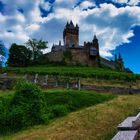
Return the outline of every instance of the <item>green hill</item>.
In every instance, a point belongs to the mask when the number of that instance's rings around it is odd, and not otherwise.
[[[140,105],[140,96],[138,95],[125,95],[123,96],[119,96],[116,98],[108,102],[103,103],[80,110],[76,112],[71,113],[67,116],[63,117],[52,122],[47,126],[44,125],[40,126],[33,127],[27,130],[11,135],[3,137],[0,137],[0,140],[24,140],[22,139],[31,140],[67,140],[83,140],[87,139],[98,140],[109,140],[116,134],[117,130],[117,125],[127,117],[131,115],[135,115],[139,110],[138,109]]]

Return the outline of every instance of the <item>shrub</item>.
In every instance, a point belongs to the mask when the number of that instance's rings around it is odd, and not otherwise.
[[[15,88],[16,92],[15,91],[15,95],[11,104],[13,107],[21,111],[18,112],[22,113],[23,117],[20,119],[25,119],[21,121],[25,123],[25,126],[30,126],[35,124],[39,124],[43,122],[42,116],[44,115],[45,111],[45,107],[46,105],[44,95],[40,88],[37,86],[31,83],[25,81],[22,81],[18,82]]]
[[[69,111],[68,110],[66,106],[65,105],[61,105],[57,104],[59,105],[54,105],[49,107],[48,109],[50,114],[50,118],[55,118],[59,117],[64,116],[67,114],[68,114]]]
[[[48,121],[47,117],[44,117],[46,104],[44,96],[44,94],[39,87],[31,83],[24,81],[19,81],[15,87],[15,93],[13,97],[11,98],[8,97],[8,98],[1,97],[0,100],[0,133],[6,133],[9,131],[16,131],[26,127],[34,125],[48,122]],[[7,100],[7,104],[6,102]]]
[[[43,123],[44,124],[48,124],[49,120],[52,119],[63,116],[70,112],[74,111],[81,108],[86,107],[100,103],[111,99],[115,97],[113,95],[99,94],[85,91],[67,90],[58,90],[48,91],[47,93],[43,93],[39,87],[28,82],[23,81],[19,81],[15,87],[15,94],[11,95],[5,96],[0,97],[0,134],[3,134],[9,132],[14,132],[27,127],[30,126]]]

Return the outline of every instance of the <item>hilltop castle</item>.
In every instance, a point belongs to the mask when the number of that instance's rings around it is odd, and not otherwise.
[[[79,25],[78,27],[77,23],[75,27],[72,21],[68,22],[67,23],[63,32],[63,45],[62,45],[60,40],[58,45],[53,44],[51,52],[47,54],[47,60],[50,62],[63,62],[68,65],[75,65],[90,66],[94,66],[98,67],[101,65],[103,65],[114,69],[118,69],[121,71],[125,70],[124,69],[123,59],[122,58],[120,54],[118,55],[120,56],[115,55],[115,59],[113,62],[111,59],[111,61],[101,57],[99,53],[99,44],[96,35],[93,36],[93,40],[89,42],[84,42],[84,44],[83,45],[79,45]]]

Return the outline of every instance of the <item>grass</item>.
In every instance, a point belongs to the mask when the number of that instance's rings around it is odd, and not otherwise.
[[[55,119],[60,117],[65,116],[69,113],[80,109],[94,105],[110,100],[114,98],[114,96],[109,94],[98,94],[95,92],[84,91],[72,90],[50,90],[46,92],[40,92],[40,91],[36,86],[29,83],[24,83],[22,84],[24,85],[20,84],[16,88],[16,94],[14,91],[10,93],[1,93],[0,100],[0,134],[3,135],[10,133],[13,133],[31,126],[39,124],[47,124],[51,121]],[[25,85],[26,84],[27,87],[24,87]]]
[[[7,95],[11,95],[15,92],[9,90],[5,90],[5,91],[0,90],[0,97]]]
[[[75,110],[90,106],[95,105],[99,103],[101,103],[105,101],[107,101],[114,98],[115,97],[117,97],[110,94],[99,94],[95,92],[91,91],[86,91],[70,90],[50,90],[46,92],[46,98],[47,106],[62,105],[66,106],[68,110],[72,111],[76,111]]]
[[[130,81],[134,81],[140,77],[139,75],[125,73],[123,72],[118,72],[118,71],[106,68],[102,68],[88,67],[76,67],[78,66],[73,67],[59,66],[60,67],[54,66],[38,66],[34,67],[18,68],[13,67],[15,68],[11,67],[3,68],[3,72],[9,72],[19,74],[34,74],[38,73],[40,75],[47,75],[61,76],[78,77],[86,77],[84,78],[90,77],[100,79],[105,79],[110,80],[114,79],[115,80]]]
[[[139,110],[138,109],[140,105],[140,95],[125,95],[121,96],[119,95],[118,97],[113,99],[113,100],[83,109],[76,112],[71,113],[67,116],[58,119],[52,122],[47,126],[46,125],[36,126],[31,128],[12,135],[0,137],[0,140],[24,140],[22,139],[31,140],[82,140],[109,140],[116,134],[117,130],[117,125],[127,117],[131,115],[135,115],[137,114]]]

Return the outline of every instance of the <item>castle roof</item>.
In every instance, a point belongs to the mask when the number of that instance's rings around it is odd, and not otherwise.
[[[72,20],[69,22],[67,22],[66,27],[67,28],[76,29],[74,28],[79,28],[78,24],[75,25],[77,26],[74,25]]]
[[[73,28],[74,28],[74,25],[71,19],[70,23],[70,27]]]

